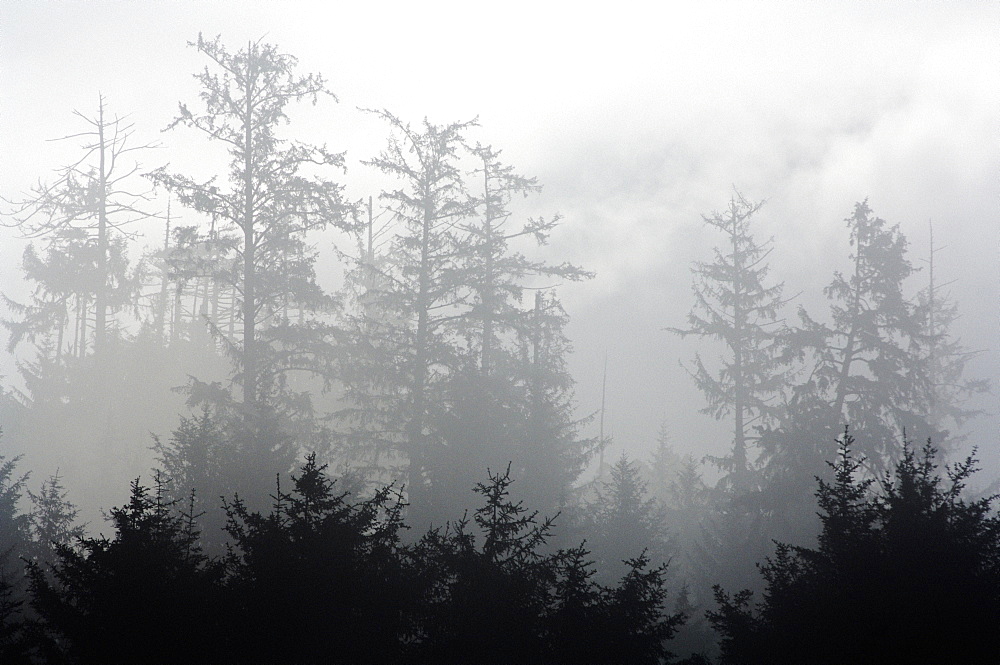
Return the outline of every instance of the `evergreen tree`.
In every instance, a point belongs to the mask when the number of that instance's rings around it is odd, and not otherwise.
[[[785,301],[782,297],[783,284],[767,285],[768,266],[766,260],[771,251],[770,244],[756,241],[751,231],[752,219],[764,203],[752,203],[738,193],[730,200],[728,210],[702,217],[707,225],[724,233],[726,237],[725,249],[716,249],[714,262],[696,262],[692,271],[697,281],[693,285],[696,305],[688,316],[688,328],[667,328],[682,336],[692,335],[717,339],[726,345],[727,354],[717,372],[712,372],[697,354],[692,375],[709,404],[702,411],[719,419],[733,416],[733,452],[716,460],[727,474],[725,482],[746,491],[750,486],[749,471],[753,462],[748,455],[751,426],[767,424],[776,414],[776,398],[783,388],[788,373],[779,357],[780,343],[778,313]]]
[[[805,366],[805,379],[793,388],[780,423],[763,431],[761,441],[765,488],[761,496],[763,510],[773,516],[770,534],[785,539],[796,539],[815,534],[813,523],[812,477],[828,477],[824,461],[833,455],[839,431],[847,424],[856,435],[870,472],[879,474],[899,458],[901,435],[939,438],[928,419],[934,392],[928,364],[926,319],[904,290],[904,281],[915,272],[906,255],[907,240],[897,227],[874,215],[866,202],[859,202],[847,221],[852,249],[850,273],[837,272],[824,292],[830,302],[829,324],[812,318],[802,307],[799,311],[801,326],[789,332],[786,352]]]
[[[425,509],[429,484],[427,456],[442,444],[440,434],[433,427],[440,404],[441,380],[456,363],[456,349],[448,333],[453,320],[460,315],[465,296],[461,279],[458,224],[472,212],[459,162],[465,132],[475,121],[436,125],[425,120],[419,130],[385,110],[374,113],[389,124],[393,133],[385,150],[367,164],[400,181],[400,188],[380,194],[400,227],[380,263],[361,261],[350,278],[368,287],[362,290],[363,307],[344,322],[349,343],[342,378],[350,407],[343,413],[352,428],[353,454],[371,461],[379,459],[400,464],[412,510]]]
[[[29,647],[25,630],[24,606],[23,570],[18,557],[24,554],[26,549],[28,525],[27,516],[20,513],[18,506],[28,474],[19,475],[17,471],[18,457],[7,459],[0,454],[0,662],[18,664],[31,662],[28,657]]]
[[[77,547],[56,544],[56,560],[47,573],[37,561],[28,563],[34,607],[51,639],[47,662],[59,657],[74,663],[148,663],[213,662],[225,658],[229,647],[220,628],[225,613],[220,611],[220,570],[201,553],[193,515],[168,499],[163,479],[158,476],[154,491],[133,481],[128,504],[111,510],[109,518],[115,530],[114,537],[83,538]]]
[[[115,240],[123,238],[123,226],[149,215],[140,209],[147,199],[147,195],[134,193],[132,182],[140,167],[130,160],[134,153],[147,150],[151,145],[133,145],[134,125],[119,116],[108,117],[104,95],[99,95],[97,114],[90,118],[77,110],[73,113],[90,127],[62,139],[83,139],[83,154],[74,163],[58,170],[54,182],[37,184],[27,196],[10,203],[13,223],[29,238],[46,238],[50,272],[58,272],[66,261],[77,264],[73,268],[84,271],[87,279],[75,288],[78,316],[86,327],[89,310],[87,301],[92,298],[93,316],[93,348],[96,353],[102,351],[108,332],[109,316],[127,305],[131,300],[118,294],[130,285],[119,265],[125,255]],[[41,302],[37,302],[20,311],[30,319]],[[34,267],[36,256],[32,251],[25,258],[26,268]],[[61,330],[68,321],[57,313],[55,323]],[[61,299],[60,288],[54,287],[51,292],[57,304]],[[72,249],[75,255],[58,256]],[[66,279],[64,273],[54,279]]]
[[[384,488],[367,500],[359,500],[339,491],[312,454],[293,479],[293,490],[287,493],[278,488],[269,515],[250,511],[238,497],[227,504],[228,529],[235,545],[227,564],[238,614],[234,618],[238,648],[230,656],[236,662],[355,663],[397,663],[413,596],[400,552],[401,496],[391,487]]]
[[[621,578],[627,561],[643,554],[654,564],[659,565],[670,560],[676,548],[676,543],[669,533],[667,525],[667,509],[661,501],[649,495],[646,482],[641,478],[639,466],[624,454],[611,468],[609,478],[598,487],[595,498],[584,511],[586,515],[585,532],[598,569],[598,578],[604,580]]]
[[[990,662],[999,647],[994,626],[1000,617],[1000,523],[992,506],[993,497],[969,502],[962,497],[965,483],[976,468],[972,458],[947,469],[945,479],[938,473],[934,450],[929,443],[919,454],[906,444],[894,472],[876,485],[871,479],[859,479],[863,462],[853,451],[853,437],[844,435],[830,481],[820,480],[817,495],[822,529],[816,549],[779,543],[775,555],[760,567],[767,591],[756,605],[748,590],[731,596],[717,586],[718,609],[708,615],[722,637],[722,663],[803,663],[950,662],[956,658],[969,662]]]
[[[32,504],[32,509],[28,516],[31,544],[30,559],[39,563],[54,563],[57,546],[70,546],[85,535],[85,526],[77,523],[78,508],[68,499],[68,493],[63,486],[61,478],[58,471],[43,482],[38,493],[27,492]]]
[[[287,313],[290,306],[311,313],[326,302],[315,283],[314,256],[305,249],[305,234],[331,224],[344,225],[346,207],[341,198],[342,186],[305,173],[313,165],[343,168],[343,155],[280,138],[275,130],[287,120],[287,105],[329,94],[321,75],[296,75],[297,59],[260,40],[235,53],[228,51],[218,38],[209,41],[200,36],[193,45],[210,60],[214,68],[195,75],[202,87],[203,112],[195,112],[183,104],[171,127],[182,125],[196,129],[212,141],[222,141],[230,157],[229,191],[215,185],[215,177],[204,183],[160,169],[151,174],[153,181],[168,188],[183,204],[209,216],[236,232],[239,268],[233,272],[234,286],[240,301],[240,340],[227,339],[237,359],[244,406],[249,418],[278,391],[289,370],[324,371],[325,364],[314,352],[319,323],[313,319],[294,327]],[[216,333],[223,330],[215,320]]]
[[[490,473],[489,483],[479,483],[475,490],[485,503],[474,512],[472,524],[466,518],[443,529],[432,529],[416,545],[412,554],[423,594],[416,619],[418,633],[407,661],[443,663],[656,663],[669,656],[666,646],[684,617],[666,613],[665,566],[651,568],[644,552],[627,563],[626,572],[617,586],[603,587],[593,581],[593,567],[583,546],[546,553],[545,548],[553,526],[552,519],[539,520],[537,512],[529,512],[520,501],[512,501],[510,468],[505,473]]]

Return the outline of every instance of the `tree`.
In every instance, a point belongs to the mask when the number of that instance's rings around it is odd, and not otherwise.
[[[269,515],[248,510],[238,496],[227,503],[228,530],[234,544],[227,564],[235,606],[236,650],[229,655],[237,662],[354,663],[398,663],[414,595],[403,561],[399,539],[402,505],[401,494],[391,487],[383,488],[367,499],[360,499],[340,490],[311,453],[293,481],[291,493],[277,488]]]
[[[948,284],[937,281],[935,257],[942,248],[934,246],[933,225],[930,225],[930,252],[927,259],[928,277],[927,287],[918,293],[917,308],[925,318],[926,356],[931,387],[930,406],[928,419],[933,429],[949,433],[944,443],[957,443],[962,437],[952,430],[960,428],[970,419],[980,414],[978,410],[967,408],[966,402],[975,395],[990,391],[989,380],[970,380],[965,378],[966,365],[980,353],[967,350],[959,339],[954,338],[951,333],[952,324],[959,318],[958,307],[943,290]]]
[[[999,646],[994,626],[1000,617],[1000,522],[992,506],[994,497],[970,501],[963,498],[964,484],[976,468],[971,457],[939,474],[935,460],[936,452],[929,442],[919,454],[907,444],[895,469],[876,485],[872,479],[859,479],[863,461],[853,453],[853,436],[843,436],[836,462],[831,463],[832,481],[820,480],[817,495],[822,529],[816,549],[779,543],[775,554],[760,567],[767,591],[756,605],[749,591],[731,595],[716,587],[718,609],[708,615],[721,636],[722,663],[802,663],[947,662],[957,657],[968,662],[990,662]]]
[[[355,316],[347,316],[348,358],[343,375],[346,397],[355,407],[343,412],[356,429],[352,437],[376,458],[386,451],[401,458],[410,505],[417,509],[424,508],[427,485],[427,457],[432,448],[441,445],[439,433],[431,429],[443,375],[456,364],[456,350],[447,334],[463,303],[457,224],[472,212],[458,162],[466,130],[476,125],[476,121],[434,125],[425,119],[419,130],[387,111],[373,111],[394,130],[385,151],[366,163],[401,182],[401,188],[379,194],[401,227],[380,263],[361,261],[351,279],[368,286],[363,291],[364,306]]]
[[[62,485],[62,480],[58,471],[43,482],[38,493],[27,492],[32,504],[32,511],[27,515],[31,538],[31,559],[39,563],[54,563],[57,545],[69,546],[85,536],[84,525],[77,524],[78,509],[68,498],[68,493]]]
[[[852,248],[850,273],[835,272],[833,281],[823,290],[830,303],[829,324],[813,318],[803,308],[799,308],[800,325],[787,333],[786,357],[804,366],[803,379],[793,387],[780,422],[763,430],[760,442],[764,478],[763,511],[773,516],[771,534],[787,540],[813,534],[811,486],[813,476],[828,476],[824,461],[833,455],[840,430],[849,423],[871,473],[880,474],[899,458],[901,435],[940,438],[928,420],[933,392],[927,353],[926,318],[905,292],[904,281],[915,272],[906,255],[907,240],[897,226],[875,216],[865,200],[855,205],[852,215],[846,219]]]
[[[146,663],[211,662],[224,658],[230,646],[219,629],[226,612],[220,612],[220,570],[201,553],[193,513],[184,511],[167,498],[164,478],[158,476],[154,491],[133,481],[128,504],[111,510],[109,518],[115,530],[114,537],[83,538],[77,547],[56,544],[56,560],[47,573],[39,562],[29,562],[28,567],[34,606],[44,627],[54,639],[49,645],[66,660],[82,663]]]
[[[329,94],[323,78],[318,74],[296,75],[297,59],[260,40],[233,54],[225,48],[218,37],[208,41],[200,35],[193,45],[211,61],[216,71],[207,68],[196,76],[202,87],[203,112],[196,112],[181,103],[179,116],[169,127],[187,126],[224,145],[230,158],[229,190],[216,186],[216,177],[204,182],[160,169],[151,174],[153,181],[170,189],[183,204],[233,227],[240,237],[236,251],[240,266],[233,285],[241,300],[241,343],[229,339],[236,351],[244,406],[248,416],[280,385],[280,379],[291,369],[318,370],[313,348],[294,339],[284,345],[280,339],[290,327],[285,308],[292,303],[306,311],[315,310],[321,295],[315,284],[314,257],[305,249],[304,234],[334,224],[344,227],[346,206],[342,201],[340,184],[306,174],[314,165],[343,168],[343,155],[281,138],[276,129],[288,120],[287,105]]]
[[[134,125],[121,116],[107,117],[104,95],[99,95],[97,115],[90,117],[74,110],[75,115],[89,125],[89,129],[63,137],[63,140],[82,139],[83,155],[75,162],[58,170],[54,182],[47,184],[39,182],[26,197],[11,202],[13,223],[29,238],[48,237],[49,246],[64,252],[63,239],[72,238],[78,241],[72,248],[82,257],[91,278],[83,281],[90,288],[78,291],[78,311],[85,323],[89,312],[88,307],[79,301],[92,299],[94,320],[93,346],[96,354],[103,349],[108,330],[108,316],[130,301],[116,295],[127,284],[120,268],[116,270],[115,259],[120,263],[121,250],[116,254],[115,233],[124,234],[126,225],[150,215],[140,209],[148,199],[146,194],[132,192],[131,183],[140,168],[137,162],[129,162],[135,152],[147,150],[153,146],[133,144]],[[66,320],[59,320],[60,328]]]
[[[619,585],[606,587],[593,582],[593,565],[584,546],[546,553],[546,547],[554,522],[526,509],[522,502],[511,499],[509,470],[489,474],[489,481],[478,483],[475,490],[483,502],[470,521],[465,518],[444,528],[431,529],[412,550],[416,575],[423,593],[415,621],[419,631],[407,662],[428,663],[482,662],[490,663],[656,663],[669,656],[666,645],[684,618],[665,611],[664,565],[651,568],[644,552],[628,562]]]
[[[29,663],[23,607],[23,569],[17,558],[25,552],[28,525],[26,516],[17,509],[28,474],[21,475],[17,473],[18,457],[8,459],[0,454],[0,661],[15,663]]]
[[[748,472],[752,463],[748,456],[749,430],[752,425],[768,424],[776,414],[774,399],[783,389],[788,373],[779,357],[780,341],[778,313],[783,304],[783,284],[767,285],[768,266],[766,260],[771,251],[770,242],[758,243],[751,233],[752,219],[764,204],[751,202],[737,192],[731,199],[727,210],[702,217],[706,225],[726,234],[725,249],[715,249],[715,259],[711,263],[696,262],[692,270],[697,281],[693,285],[696,303],[688,317],[688,328],[667,328],[682,337],[692,335],[720,340],[726,345],[727,353],[717,374],[708,369],[697,353],[692,376],[709,403],[702,411],[720,419],[731,415],[733,419],[733,451],[717,461],[728,474],[726,482],[745,490],[749,488]]]
[[[654,564],[659,565],[670,560],[676,547],[667,529],[667,510],[662,502],[648,494],[646,482],[641,478],[639,466],[624,454],[610,469],[610,477],[599,486],[595,497],[583,512],[588,516],[584,527],[588,544],[594,556],[600,579],[616,579],[622,576],[625,562],[643,553]]]

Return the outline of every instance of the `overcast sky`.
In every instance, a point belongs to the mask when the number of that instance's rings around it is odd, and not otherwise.
[[[1000,2],[759,2],[615,3],[524,2],[472,3],[102,1],[60,2],[5,0],[0,5],[0,194],[12,197],[71,158],[73,146],[45,141],[80,129],[71,111],[94,112],[99,90],[117,113],[132,113],[139,137],[164,144],[147,165],[192,160],[192,138],[159,132],[172,118],[178,102],[196,100],[194,73],[207,63],[185,42],[219,33],[232,48],[261,36],[299,58],[301,70],[323,72],[340,101],[295,114],[292,135],[348,152],[348,183],[354,196],[368,195],[360,160],[372,157],[386,139],[383,126],[356,111],[357,106],[386,108],[407,119],[443,122],[480,117],[477,139],[503,149],[505,158],[546,186],[533,211],[567,218],[548,248],[552,260],[571,260],[599,273],[591,283],[563,288],[576,352],[572,361],[582,413],[599,407],[602,357],[609,356],[608,426],[621,449],[648,449],[661,419],[667,419],[680,447],[711,424],[690,414],[703,403],[677,363],[694,349],[661,330],[681,323],[691,305],[689,263],[708,258],[717,239],[702,226],[700,214],[724,207],[734,185],[752,199],[768,199],[759,219],[759,237],[775,236],[773,273],[819,315],[822,288],[850,253],[844,219],[865,196],[876,214],[903,227],[917,263],[926,254],[928,221],[934,222],[940,275],[950,280],[963,315],[959,331],[970,347],[988,349],[975,371],[996,376],[1000,285]],[[0,288],[17,293],[21,243],[3,238]]]

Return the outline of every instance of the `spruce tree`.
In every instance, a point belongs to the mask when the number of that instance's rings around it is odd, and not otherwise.
[[[697,353],[691,375],[709,403],[702,410],[718,419],[732,416],[733,438],[731,452],[716,460],[726,474],[725,482],[744,490],[750,487],[749,471],[754,463],[747,450],[754,437],[750,428],[770,423],[776,414],[777,398],[784,387],[787,371],[779,357],[780,328],[779,311],[783,304],[783,283],[768,284],[770,241],[762,243],[754,238],[751,227],[753,218],[763,206],[763,202],[753,203],[737,192],[731,199],[727,210],[702,217],[706,225],[725,234],[726,241],[723,248],[716,248],[713,262],[696,262],[692,270],[696,280],[693,286],[696,303],[689,315],[687,328],[667,328],[683,337],[690,335],[719,340],[725,344],[726,352],[717,370],[711,370]]]

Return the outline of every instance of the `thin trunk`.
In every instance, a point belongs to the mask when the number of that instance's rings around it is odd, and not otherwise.
[[[99,165],[98,202],[98,283],[95,298],[95,326],[94,349],[95,353],[100,353],[104,348],[106,329],[108,274],[107,258],[108,252],[107,191],[106,154],[104,112],[104,101],[102,96],[99,103],[98,132]]]
[[[743,357],[744,347],[744,335],[747,315],[742,302],[743,295],[741,277],[743,273],[742,258],[739,247],[739,235],[738,224],[740,220],[735,201],[731,209],[732,219],[731,240],[733,248],[733,262],[734,320],[733,369],[734,391],[734,430],[733,473],[741,480],[747,470],[747,459],[745,425],[745,400],[744,361]]]
[[[161,276],[161,282],[156,314],[154,318],[154,326],[161,340],[165,339],[166,316],[169,279],[169,267],[167,263],[167,259],[169,248],[169,240],[171,217],[171,200],[168,198],[163,250],[164,261]]]
[[[482,296],[483,318],[481,361],[481,370],[483,375],[489,375],[491,371],[493,339],[495,287],[493,233],[492,223],[493,219],[490,197],[489,166],[488,160],[484,159],[485,221],[484,227],[485,259],[484,279]]]
[[[245,127],[244,162],[244,205],[242,229],[244,233],[243,295],[243,369],[244,373],[243,390],[243,399],[248,418],[255,409],[257,400],[257,356],[255,342],[255,319],[256,313],[255,290],[255,272],[254,267],[255,251],[253,196],[252,122],[253,114],[252,96],[253,88],[252,83],[248,83],[246,91],[245,114],[244,123]]]
[[[434,210],[428,186],[424,193],[424,204],[417,306],[418,318],[413,360],[412,406],[407,429],[407,442],[409,450],[408,487],[412,503],[417,494],[422,494],[424,463],[426,444],[424,429],[428,351],[430,280],[430,246],[431,232],[434,219]]]

